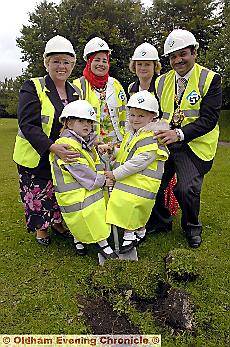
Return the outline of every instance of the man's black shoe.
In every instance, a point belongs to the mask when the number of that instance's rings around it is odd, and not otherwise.
[[[196,235],[198,236],[187,236],[187,239],[190,247],[194,248],[198,248],[202,242],[202,239],[200,235]]]

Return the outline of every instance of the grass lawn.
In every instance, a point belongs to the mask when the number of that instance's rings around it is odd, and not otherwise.
[[[19,200],[17,172],[16,167],[11,158],[13,149],[14,140],[17,129],[16,120],[10,119],[0,119],[0,149],[1,157],[0,176],[1,188],[0,211],[0,239],[1,243],[0,268],[1,272],[0,291],[0,334],[85,334],[91,331],[81,310],[81,302],[77,298],[79,294],[92,297],[97,294],[95,288],[92,284],[92,277],[98,270],[98,264],[95,251],[88,256],[82,258],[75,255],[74,249],[69,241],[64,241],[53,235],[51,244],[47,249],[34,242],[34,235],[26,233],[22,206]],[[205,178],[201,200],[201,217],[203,224],[203,237],[204,241],[199,249],[195,250],[189,249],[179,227],[179,217],[175,222],[173,231],[166,235],[149,235],[146,243],[140,246],[138,268],[144,267],[147,260],[151,261],[164,276],[164,257],[170,251],[177,249],[186,250],[195,257],[201,274],[195,281],[189,282],[170,281],[175,288],[182,288],[190,294],[195,307],[196,333],[182,332],[175,335],[169,327],[161,325],[148,311],[142,312],[130,308],[127,312],[130,320],[137,325],[143,334],[162,334],[162,346],[226,346],[230,344],[229,337],[229,311],[230,307],[229,298],[229,266],[230,214],[229,210],[230,192],[230,146],[219,146],[213,168]],[[229,130],[222,139],[229,139]],[[227,121],[226,128],[230,129]],[[117,266],[115,260],[113,267]]]

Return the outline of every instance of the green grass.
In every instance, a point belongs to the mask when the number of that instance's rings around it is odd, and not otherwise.
[[[220,134],[220,141],[226,141],[230,142],[230,110],[223,110],[221,113],[220,120],[219,118]]]
[[[1,157],[0,176],[1,188],[0,211],[0,240],[1,244],[0,267],[0,327],[0,334],[84,334],[90,331],[81,312],[81,302],[77,302],[77,295],[96,295],[96,290],[92,284],[92,276],[99,269],[95,252],[88,256],[81,258],[75,255],[73,247],[69,241],[62,241],[57,237],[52,237],[52,244],[46,249],[36,244],[33,235],[26,232],[22,206],[19,200],[16,166],[11,160],[15,135],[17,130],[16,120],[10,119],[0,119],[0,149]],[[170,328],[160,326],[149,312],[139,312],[132,306],[126,309],[131,320],[140,327],[142,333],[154,334],[162,333],[162,346],[226,346],[230,343],[228,334],[229,328],[229,240],[230,220],[229,216],[230,184],[229,174],[230,170],[230,147],[219,146],[213,168],[205,178],[201,200],[201,217],[204,229],[203,234],[204,241],[199,249],[195,250],[189,249],[179,226],[179,217],[175,221],[173,231],[166,235],[149,236],[146,243],[140,246],[138,268],[144,267],[149,260],[161,275],[165,276],[163,259],[168,252],[176,249],[185,250],[191,253],[192,258],[195,256],[200,275],[194,282],[180,283],[172,279],[171,284],[176,287],[181,287],[190,293],[195,306],[196,336],[188,333],[182,333],[172,337]],[[226,122],[226,140],[229,133]],[[135,274],[135,279],[141,274]],[[139,279],[134,285],[138,286]]]

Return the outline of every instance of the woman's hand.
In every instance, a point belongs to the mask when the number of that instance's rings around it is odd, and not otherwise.
[[[65,162],[68,163],[75,162],[76,160],[76,158],[80,157],[80,153],[73,151],[70,150],[70,146],[67,144],[57,144],[55,143],[50,146],[49,150],[56,155]]]

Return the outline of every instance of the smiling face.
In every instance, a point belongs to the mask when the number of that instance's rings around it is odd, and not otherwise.
[[[158,119],[158,117],[156,113],[140,109],[131,107],[130,109],[129,116],[129,121],[132,128],[136,131],[145,126],[149,123]]]
[[[154,73],[154,61],[149,61],[145,60],[147,61],[137,61],[135,62],[136,74],[138,78],[140,78],[149,79],[153,77]]]
[[[179,75],[183,77],[184,76],[192,69],[195,63],[196,55],[196,51],[191,51],[191,49],[189,47],[176,51],[169,54],[170,64],[171,66]]]
[[[85,119],[77,118],[75,119],[71,119],[67,121],[67,124],[68,128],[72,130],[77,134],[83,138],[87,137],[92,131],[93,129],[93,121],[88,119]]]
[[[62,81],[66,81],[70,75],[74,67],[75,61],[74,63],[74,58],[68,55],[64,54],[57,54],[50,56],[46,64],[45,65],[48,72],[50,76],[54,82],[62,80]]]
[[[108,73],[109,69],[109,65],[107,55],[105,52],[97,52],[95,56],[93,60],[92,59],[91,67],[91,71],[97,76],[104,76]]]

